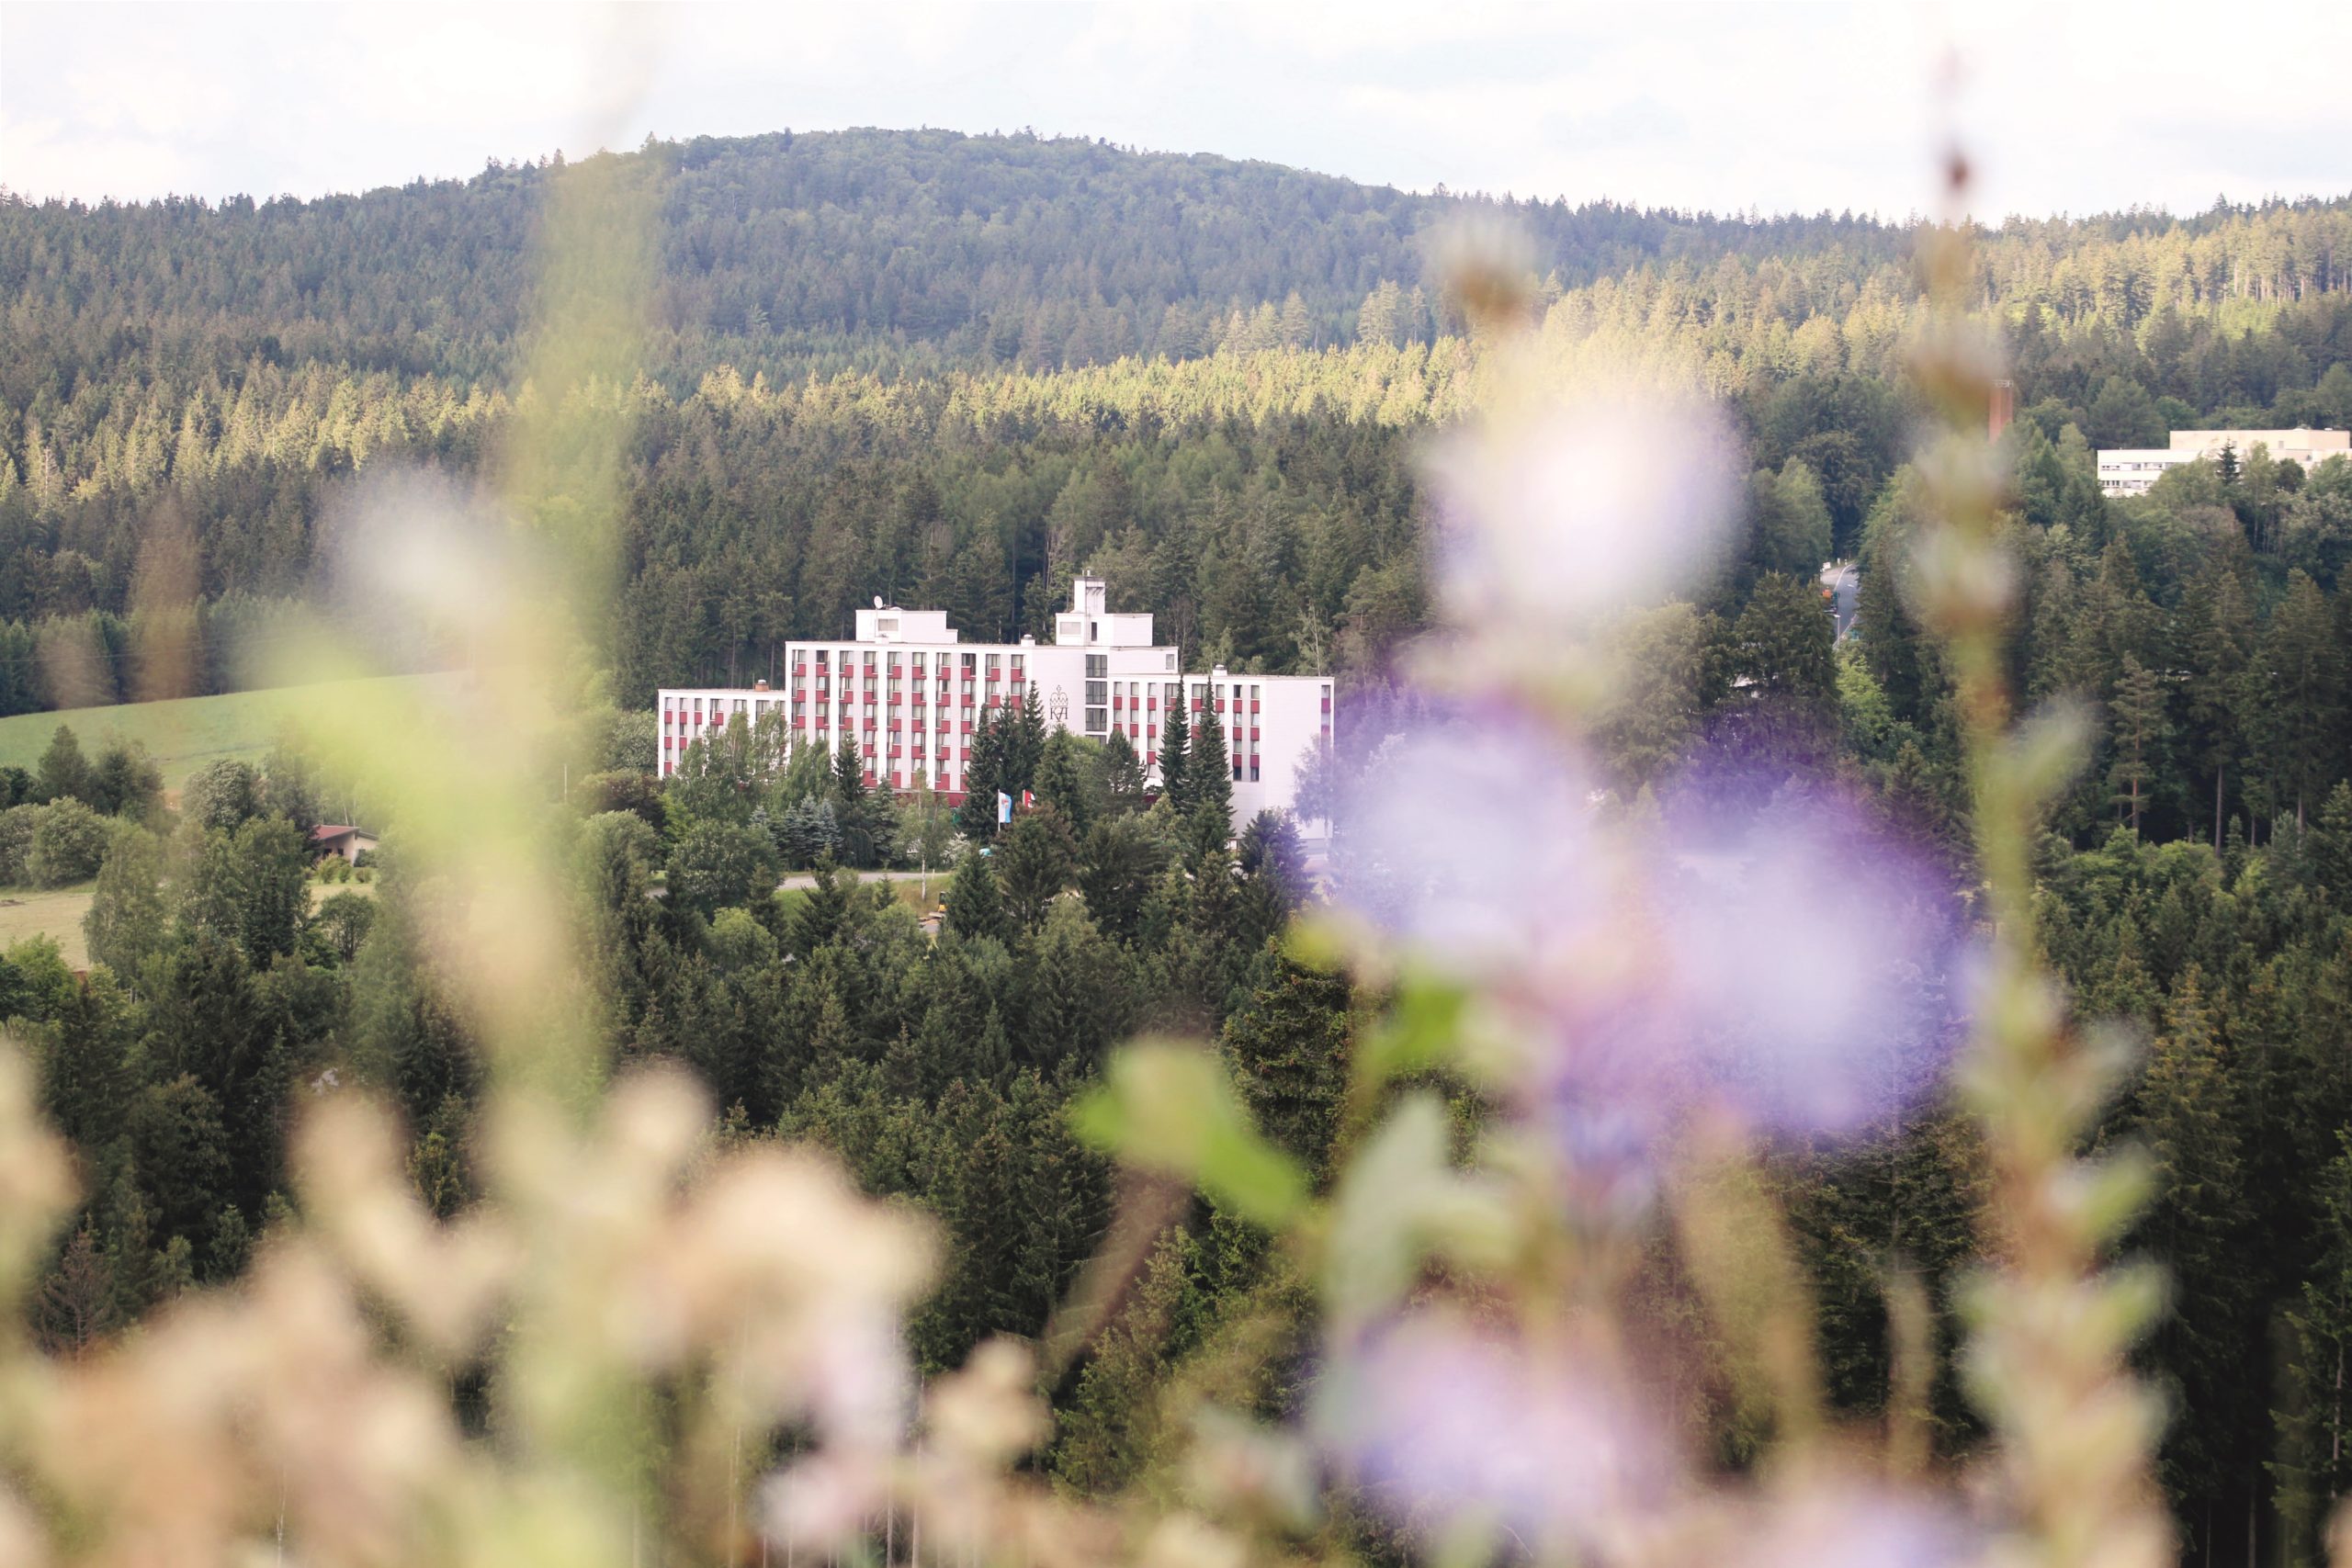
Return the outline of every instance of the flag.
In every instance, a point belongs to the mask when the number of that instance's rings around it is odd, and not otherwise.
[[[1000,826],[1008,824],[1011,818],[1012,803],[1010,795],[1006,792],[999,791],[997,795],[998,821]]]

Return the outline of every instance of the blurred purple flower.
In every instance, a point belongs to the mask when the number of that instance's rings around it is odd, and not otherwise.
[[[1314,1420],[1324,1450],[1384,1510],[1407,1522],[1425,1525],[1468,1514],[1491,1518],[1539,1541],[1593,1540],[1662,1504],[1679,1473],[1672,1447],[1607,1356],[1559,1348],[1544,1355],[1501,1334],[1480,1330],[1450,1313],[1430,1312],[1390,1323],[1334,1362],[1318,1382]]]
[[[1834,793],[1784,788],[1758,809],[1754,787],[1697,795],[1648,827],[1621,823],[1596,811],[1584,770],[1555,739],[1503,713],[1467,713],[1392,739],[1342,803],[1338,897],[1412,953],[1503,1006],[1532,1041],[1525,1088],[1589,1198],[1606,1206],[1644,1198],[1656,1145],[1696,1109],[1729,1113],[1755,1130],[1785,1135],[1849,1134],[1920,1097],[1941,1076],[1958,1037],[1945,981],[1960,942],[1959,903],[1938,863],[1890,836],[1864,811]]]
[[[1734,1560],[1735,1568],[1951,1568],[1982,1560],[1981,1540],[1949,1508],[1917,1498],[1857,1483],[1816,1487],[1767,1504],[1745,1532],[1745,1543]]]
[[[1785,797],[1756,814],[1701,823],[1670,812],[1657,846],[1657,1017],[1635,1021],[1646,1043],[1670,1038],[1688,1055],[1717,1096],[1759,1129],[1788,1134],[1849,1134],[1915,1100],[1941,1077],[1956,1043],[1945,980],[1960,942],[1959,906],[1949,880],[1935,862],[1883,830],[1867,814],[1836,794]]]
[[[1589,772],[1555,737],[1503,709],[1442,714],[1392,737],[1340,795],[1341,900],[1401,943],[1461,977],[1498,983],[1536,971],[1552,958],[1591,942],[1607,912],[1593,859],[1602,847],[1593,829]]]
[[[1438,571],[1442,593],[1455,625],[1472,632],[1497,626],[1527,635],[1563,620],[1578,624],[1645,602],[1703,571],[1718,555],[1736,513],[1736,446],[1713,405],[1693,400],[1589,399],[1509,410],[1466,428],[1436,449],[1428,468],[1442,525]]]

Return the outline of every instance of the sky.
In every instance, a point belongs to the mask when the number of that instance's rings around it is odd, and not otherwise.
[[[2154,207],[2201,211],[2215,199],[2352,194],[2352,32],[2340,4],[2170,7],[2160,4],[1767,5],[1103,4],[526,5],[31,5],[0,3],[0,186],[32,198],[318,195],[476,173],[488,162],[639,145],[643,140],[882,125],[1082,135],[1148,149],[1262,159],[1373,183],[1728,211],[1934,211],[1937,152],[1956,132],[1978,175],[1969,205],[1983,219]]]

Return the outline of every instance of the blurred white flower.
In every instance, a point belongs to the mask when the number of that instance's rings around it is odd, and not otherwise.
[[[1442,524],[1438,572],[1445,605],[1454,625],[1469,635],[1543,636],[1558,621],[1578,626],[1657,596],[1703,573],[1718,557],[1736,514],[1736,448],[1718,412],[1699,400],[1615,399],[1510,406],[1441,445],[1428,466]]]

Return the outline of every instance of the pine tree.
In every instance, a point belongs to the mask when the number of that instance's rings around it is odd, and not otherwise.
[[[990,864],[990,856],[968,852],[958,864],[944,897],[946,929],[967,939],[985,937],[1002,942],[1010,937],[997,880]]]
[[[54,730],[51,742],[39,760],[35,778],[39,800],[52,801],[69,798],[94,805],[93,773],[72,728],[61,723]]]
[[[2324,593],[2310,577],[2299,570],[2290,573],[2286,594],[2273,612],[2261,646],[2260,687],[2265,700],[2260,715],[2262,740],[2259,756],[2279,807],[2292,806],[2298,828],[2303,825],[2307,807],[2317,802],[2334,777],[2344,695],[2345,660]]]
[[[1054,902],[1070,884],[1076,873],[1077,854],[1067,826],[1050,807],[1018,815],[1005,835],[998,854],[1006,917],[1021,931],[1033,932],[1042,925]]]
[[[1006,782],[1001,787],[1016,797],[1023,791],[1034,790],[1046,743],[1046,731],[1042,705],[1036,684],[1029,683],[1019,707],[1009,715],[1003,755]]]
[[[2184,1517],[2196,1521],[2242,1479],[2249,1427],[2256,1417],[2244,1365],[2258,1338],[2251,1316],[2244,1257],[2247,1214],[2236,1090],[2203,1000],[2199,973],[2192,966],[2175,992],[2138,1092],[2136,1127],[2149,1152],[2156,1190],[2139,1233],[2169,1269],[2176,1295],[2174,1309],[2154,1334],[2144,1354],[2157,1378],[2177,1390],[2183,1407],[2197,1414],[2168,1429],[2159,1463]]]
[[[1098,758],[1102,796],[1108,812],[1115,816],[1128,815],[1142,810],[1146,790],[1145,775],[1131,741],[1123,729],[1114,726]]]
[[[1078,743],[1067,729],[1057,728],[1047,737],[1034,786],[1038,804],[1052,807],[1062,818],[1074,836],[1083,836],[1091,823],[1092,814],[1078,755]]]
[[[1185,769],[1186,793],[1185,812],[1193,820],[1216,826],[1219,844],[1231,835],[1232,775],[1230,755],[1223,725],[1213,701],[1204,705],[1199,724],[1193,730]]]
[[[2146,785],[2161,770],[2171,734],[2162,679],[2127,652],[2109,708],[2116,756],[2109,773],[2110,801],[2123,814],[2135,836],[2140,831]]]
[[[2321,1533],[2332,1509],[2352,1488],[2352,1131],[2336,1130],[2335,1156],[2324,1166],[2314,1187],[2320,1254],[2317,1265],[2285,1315],[2290,1343],[2282,1405],[2272,1413],[2278,1438],[2278,1458],[2271,1467],[2289,1562],[2310,1562],[2325,1560]]]
[[[841,861],[849,867],[872,867],[877,860],[872,807],[859,741],[847,737],[834,755],[833,784],[834,821],[839,834]]]
[[[1179,695],[1171,698],[1159,738],[1159,766],[1161,781],[1159,795],[1179,817],[1189,810],[1191,792],[1187,771],[1190,749],[1188,702],[1179,682]]]
[[[2214,847],[2222,847],[2229,773],[2243,758],[2256,696],[2250,676],[2257,649],[2256,626],[2243,584],[2235,571],[2223,569],[2199,576],[2185,593],[2180,616],[2188,672],[2186,694],[2198,761],[2213,774]]]
[[[1265,1135],[1322,1179],[1331,1171],[1348,1074],[1352,1036],[1351,987],[1344,973],[1306,967],[1285,955],[1277,958],[1272,976],[1227,1023],[1222,1043],[1253,1120]]]
[[[976,845],[993,840],[998,831],[998,795],[1006,788],[1003,758],[1004,730],[989,708],[980,708],[967,761],[964,797],[956,813],[958,830]]]

